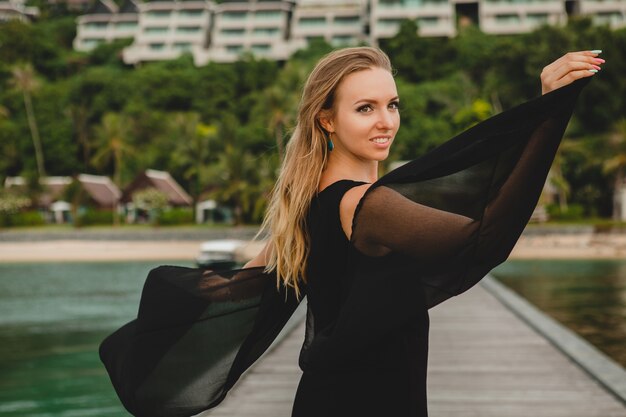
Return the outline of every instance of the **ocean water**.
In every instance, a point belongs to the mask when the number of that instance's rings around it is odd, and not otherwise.
[[[0,416],[74,417],[83,416],[113,417],[129,416],[117,398],[98,356],[98,347],[103,338],[118,327],[136,316],[142,285],[150,269],[165,263],[186,266],[193,265],[183,262],[125,262],[0,264]]]
[[[136,316],[142,285],[150,269],[161,264],[192,266],[189,262],[164,262],[36,263],[22,264],[0,264],[0,416],[29,417],[120,417],[129,415],[120,404],[97,354],[99,342],[114,330]],[[510,260],[494,270],[493,275],[563,324],[571,328],[626,367],[626,261],[526,261]]]
[[[492,275],[521,295],[541,310],[585,339],[626,368],[626,258],[616,260],[509,260],[492,271]]]

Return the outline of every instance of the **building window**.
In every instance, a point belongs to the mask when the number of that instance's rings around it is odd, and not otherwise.
[[[177,42],[173,44],[174,49],[182,51],[190,51],[192,47],[191,43],[187,42]]]
[[[528,21],[532,23],[540,25],[541,24],[547,24],[548,22],[548,14],[546,13],[528,13],[527,16]]]
[[[424,0],[380,0],[379,6],[387,8],[401,8],[410,7],[421,6]]]
[[[198,26],[184,26],[180,27],[177,27],[176,30],[177,33],[197,33],[201,31],[201,28]]]
[[[117,23],[116,24],[116,28],[119,29],[134,29],[138,27],[137,22],[119,22]]]
[[[231,11],[227,12],[222,13],[222,17],[226,20],[243,20],[247,17],[247,12]]]
[[[165,46],[165,44],[163,43],[150,43],[149,46],[150,49],[153,50],[163,50]]]
[[[280,32],[278,28],[256,28],[252,31],[254,35],[263,36],[274,36],[279,34]]]
[[[94,48],[104,42],[104,40],[102,39],[96,39],[91,38],[87,39],[84,39],[83,42],[84,47],[89,48]]]
[[[226,51],[230,53],[239,53],[243,50],[243,46],[241,45],[227,45],[226,47]]]
[[[402,21],[402,19],[379,19],[377,24],[381,27],[386,28],[395,28],[399,27]]]
[[[88,29],[103,30],[107,28],[108,24],[108,22],[90,22],[85,24],[85,28]]]
[[[255,12],[255,18],[258,19],[263,19],[263,20],[267,19],[269,20],[279,18],[282,14],[282,12],[278,10],[260,10]]]
[[[332,37],[331,44],[333,46],[337,46],[348,45],[356,43],[356,39],[352,36],[348,35],[338,35]]]
[[[187,10],[182,10],[178,11],[178,15],[182,17],[197,17],[202,15],[204,10],[202,9],[189,9]]]
[[[520,22],[520,18],[518,14],[499,14],[494,16],[497,23],[506,24],[519,24]]]
[[[229,37],[235,37],[242,36],[246,33],[244,29],[222,29],[220,32],[221,35]]]
[[[317,41],[325,41],[325,38],[322,36],[308,36],[304,39],[306,39],[307,43],[309,43]]]
[[[144,29],[144,33],[149,34],[164,34],[168,32],[168,27],[164,26],[159,26],[157,27],[147,27]]]
[[[334,23],[341,25],[350,25],[359,24],[360,20],[359,16],[336,16],[334,19]]]
[[[434,16],[424,16],[426,17],[421,17],[417,19],[417,22],[418,26],[423,27],[435,26],[437,25],[439,20],[438,17]]]
[[[270,51],[271,49],[271,45],[267,44],[253,44],[251,48],[252,52],[257,53],[266,53]]]
[[[326,19],[323,17],[304,17],[299,20],[300,25],[307,27],[325,26],[326,24]]]
[[[620,24],[623,20],[623,15],[619,12],[598,12],[593,18],[593,22],[596,24]]]

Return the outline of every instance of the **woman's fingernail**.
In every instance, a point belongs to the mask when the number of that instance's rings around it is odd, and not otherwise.
[[[592,64],[592,65],[596,70],[600,70],[602,68],[598,66]]]
[[[595,69],[589,69],[588,71],[593,73],[597,73],[599,71]]]
[[[593,58],[594,61],[598,63],[605,63],[606,61],[600,58]]]
[[[594,54],[598,54],[602,53],[602,50],[591,50],[590,52]]]

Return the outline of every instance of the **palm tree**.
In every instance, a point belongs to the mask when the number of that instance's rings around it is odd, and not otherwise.
[[[184,167],[183,177],[187,180],[195,183],[191,192],[194,203],[194,210],[200,194],[204,187],[206,182],[203,175],[203,167],[208,165],[211,154],[211,144],[217,136],[218,129],[216,125],[202,124],[197,113],[178,113],[171,118],[168,134],[172,135],[177,145],[172,156],[173,163],[180,167]]]
[[[550,170],[550,182],[556,189],[558,193],[558,200],[561,213],[568,211],[568,197],[571,191],[570,185],[563,173],[562,168],[566,154],[567,155],[576,153],[585,155],[585,148],[583,143],[570,139],[564,138],[557,151]]]
[[[612,157],[604,161],[603,166],[603,172],[607,174],[615,172],[614,181],[613,216],[613,220],[620,220],[622,208],[619,199],[621,190],[624,186],[626,163],[626,118],[622,118],[616,122],[611,133],[608,138],[611,150]]]
[[[229,204],[234,209],[235,224],[241,224],[247,221],[256,221],[265,208],[267,191],[273,183],[270,179],[273,173],[274,166],[265,158],[254,158],[244,147],[231,143],[226,143],[223,150],[219,154],[217,163],[210,165],[207,169],[213,188],[212,197],[221,202]]]
[[[82,148],[83,160],[85,167],[89,165],[89,162],[92,145],[89,139],[89,114],[88,110],[84,105],[79,103],[80,104],[71,105],[66,113],[72,120],[77,139]]]
[[[96,130],[96,135],[99,141],[98,150],[92,158],[91,161],[93,165],[103,168],[112,162],[114,171],[113,180],[118,187],[122,188],[122,181],[121,177],[125,161],[128,157],[135,154],[133,147],[129,143],[130,121],[125,117],[121,115],[113,113],[106,113],[103,118],[101,124]],[[116,210],[115,209],[113,215],[115,226],[119,221]]]
[[[121,115],[113,113],[106,113],[103,118],[101,124],[96,130],[96,135],[99,141],[98,151],[94,155],[91,160],[92,164],[98,167],[102,168],[112,162],[114,171],[113,180],[119,187],[123,186],[121,176],[124,166],[125,159],[130,156],[136,154],[129,142],[130,136],[130,121],[125,117]]]
[[[28,123],[34,147],[39,177],[45,177],[44,159],[42,147],[33,107],[31,95],[39,86],[34,70],[31,64],[27,63],[21,65],[17,65],[12,68],[13,77],[11,83],[16,89],[22,93],[27,116]]]
[[[282,71],[279,80],[263,92],[263,96],[266,109],[270,113],[269,118],[269,127],[273,132],[281,161],[285,151],[284,137],[286,127],[292,125],[295,119],[301,85],[303,85],[306,76],[307,70],[303,65],[290,61]]]

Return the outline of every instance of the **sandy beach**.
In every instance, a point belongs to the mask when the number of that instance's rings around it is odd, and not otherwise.
[[[108,261],[153,260],[193,260],[198,253],[201,241],[188,240],[172,241],[144,241],[86,240],[50,240],[48,241],[12,242],[0,242],[0,262],[42,262],[65,261]],[[579,258],[596,259],[626,258],[626,234],[577,233],[571,234],[523,235],[510,255],[510,259],[566,259]],[[243,261],[252,258],[261,248],[262,244],[254,241],[238,254],[238,258]]]
[[[32,262],[105,261],[158,260],[194,260],[197,255],[202,241],[134,241],[68,240],[52,240],[48,241],[28,242],[0,242],[0,262]],[[238,255],[238,259],[244,261],[254,256],[262,248],[257,241],[247,245]]]

